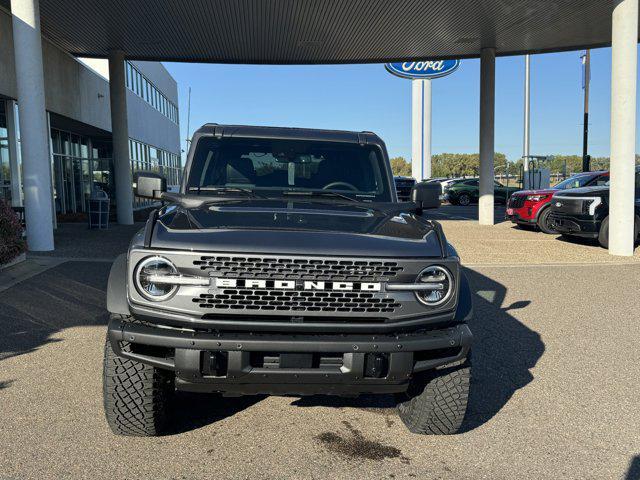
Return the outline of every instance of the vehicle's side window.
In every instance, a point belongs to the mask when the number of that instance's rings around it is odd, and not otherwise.
[[[474,186],[478,186],[478,180],[472,180],[465,182],[465,185]]]
[[[601,176],[597,178],[594,184],[596,186],[601,186],[606,185],[609,180],[609,177],[607,176]]]

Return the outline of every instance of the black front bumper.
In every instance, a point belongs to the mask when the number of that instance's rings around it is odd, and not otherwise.
[[[152,325],[124,322],[114,317],[108,325],[108,338],[116,355],[175,372],[177,389],[190,391],[221,392],[230,395],[257,394],[323,394],[350,395],[364,393],[388,393],[405,391],[409,380],[414,374],[466,359],[473,336],[465,323],[442,329],[393,335],[343,334],[339,335],[317,334],[241,333],[208,333],[156,327]],[[314,358],[328,358],[329,362],[312,365],[305,362]],[[210,367],[216,358],[224,358],[224,368]],[[262,361],[266,358],[279,359],[269,364]]]
[[[550,222],[558,232],[563,234],[588,238],[597,238],[598,234],[599,234],[600,224],[593,216],[583,215],[585,216],[571,215],[555,211],[550,214],[549,218]]]

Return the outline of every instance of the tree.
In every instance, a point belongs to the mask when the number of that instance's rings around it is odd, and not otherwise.
[[[392,171],[394,176],[406,176],[410,177],[412,173],[411,169],[411,165],[406,161],[404,157],[395,157],[390,160]]]
[[[456,177],[479,176],[479,154],[443,153],[432,156],[432,173],[433,177]],[[494,164],[496,172],[503,172],[507,164],[506,156],[502,153],[497,152],[494,156]]]

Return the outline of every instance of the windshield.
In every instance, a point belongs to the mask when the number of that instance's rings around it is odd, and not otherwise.
[[[260,196],[272,197],[290,193],[330,195],[334,193],[337,198],[346,196],[363,201],[391,201],[386,171],[380,149],[374,146],[345,143],[317,141],[296,141],[240,138],[224,139],[205,137],[199,140],[192,163],[187,185],[187,192],[202,192],[219,190],[259,192]]]
[[[554,188],[562,190],[565,189],[577,188],[582,187],[586,185],[593,179],[593,175],[576,175],[565,180],[557,184],[556,184]]]

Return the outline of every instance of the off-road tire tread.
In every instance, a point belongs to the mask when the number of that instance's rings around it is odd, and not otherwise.
[[[110,343],[107,338],[104,353],[103,389],[104,408],[108,424],[114,433],[129,436],[154,436],[164,433],[167,424],[168,411],[174,389],[172,372],[167,371],[117,356],[114,352]],[[125,342],[121,347],[126,351],[131,347]],[[131,317],[121,316],[122,320],[129,321]]]
[[[413,433],[435,435],[447,435],[457,433],[462,425],[467,407],[471,370],[470,359],[463,363],[430,373],[427,377],[413,387],[408,394],[403,395],[404,401],[398,402],[398,412],[401,419],[408,429]],[[423,391],[419,391],[424,384]]]

